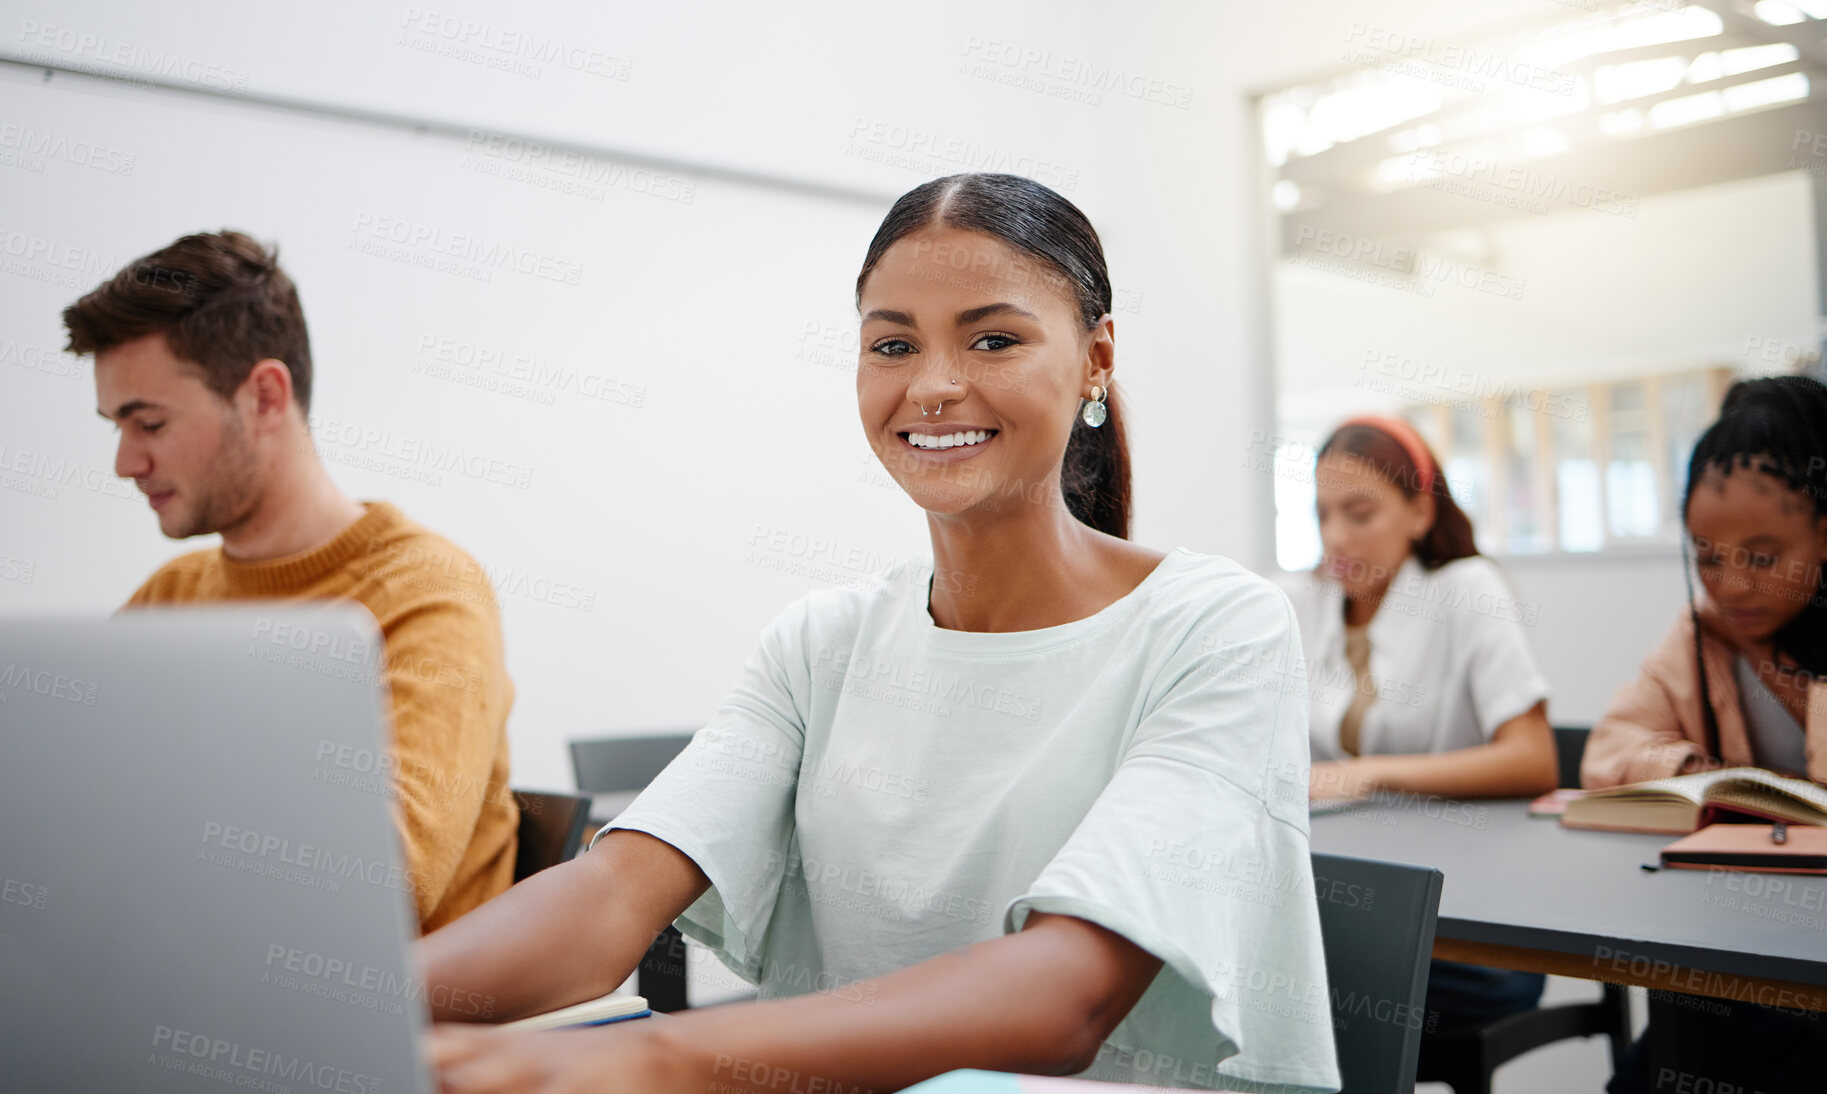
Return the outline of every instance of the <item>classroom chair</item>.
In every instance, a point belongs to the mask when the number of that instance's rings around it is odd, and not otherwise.
[[[1603,983],[1600,998],[1591,1002],[1540,1007],[1488,1022],[1458,1027],[1425,1038],[1418,1070],[1418,1081],[1446,1083],[1457,1094],[1489,1094],[1495,1069],[1534,1049],[1559,1040],[1600,1035],[1608,1037],[1613,1071],[1619,1067],[1632,1039],[1629,997],[1625,987]],[[1560,787],[1580,787],[1579,770],[1590,727],[1554,727]]]
[[[679,730],[642,736],[571,740],[570,747],[576,782],[581,794],[627,793],[642,790],[690,742],[692,730]],[[637,992],[647,999],[652,1011],[667,1013],[687,1009],[685,942],[677,928],[669,925],[652,943],[637,970]]]
[[[576,783],[580,793],[595,794],[634,792],[644,789],[689,742],[693,731],[678,730],[641,736],[580,739],[569,742]]]
[[[535,791],[512,790],[519,813],[518,843],[513,881],[517,883],[537,872],[575,857],[581,845],[589,814],[590,799],[570,795]]]
[[[1443,875],[1433,868],[1314,852],[1312,862],[1333,1017],[1334,1036],[1343,1094],[1409,1094],[1413,1091],[1425,1006],[1425,996]]]
[[[1553,730],[1557,755],[1558,777],[1557,786],[1563,788],[1577,788],[1581,787],[1580,768],[1586,743],[1591,733],[1591,727],[1555,726]]]

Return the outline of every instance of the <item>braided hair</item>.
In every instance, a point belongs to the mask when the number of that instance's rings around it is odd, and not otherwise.
[[[1733,384],[1724,398],[1719,419],[1700,436],[1690,459],[1682,508],[1684,522],[1696,487],[1710,469],[1729,475],[1738,470],[1754,470],[1770,475],[1810,500],[1815,518],[1827,516],[1827,387],[1812,378],[1791,375],[1744,380]],[[1816,588],[1800,612],[1775,632],[1771,639],[1776,656],[1786,657],[1812,676],[1827,676],[1827,573],[1816,572]],[[1684,569],[1709,756],[1718,756],[1718,727],[1703,659],[1703,635],[1695,602],[1686,535],[1682,539]]]

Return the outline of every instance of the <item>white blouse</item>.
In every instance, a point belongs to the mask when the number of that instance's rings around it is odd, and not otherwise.
[[[1472,555],[1428,572],[1412,555],[1400,566],[1369,625],[1370,681],[1378,696],[1365,712],[1359,734],[1359,755],[1438,753],[1489,742],[1497,728],[1549,697],[1548,685],[1530,650],[1526,630],[1537,622],[1538,606],[1518,600],[1498,568],[1486,557]],[[1339,728],[1357,684],[1346,654],[1343,587],[1310,573],[1292,575],[1282,583],[1295,609],[1307,667],[1311,754],[1314,762],[1348,758],[1339,746]]]
[[[678,924],[768,997],[821,990],[860,1000],[863,981],[1021,928],[1031,911],[1068,915],[1101,925],[1164,960],[1164,969],[1108,1038],[1084,1078],[1258,1091],[1336,1090],[1339,1083],[1308,837],[1306,715],[1292,671],[1301,646],[1283,594],[1231,560],[1175,550],[1135,590],[1093,616],[1041,630],[986,633],[939,629],[927,609],[932,564],[923,559],[856,589],[819,590],[776,618],[723,708],[612,827],[645,831],[686,853],[713,883]]]

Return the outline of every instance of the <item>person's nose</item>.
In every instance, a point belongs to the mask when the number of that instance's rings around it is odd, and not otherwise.
[[[150,458],[143,443],[135,439],[127,428],[123,428],[117,447],[114,470],[117,475],[124,478],[141,479],[150,471]]]
[[[968,395],[968,385],[954,355],[942,350],[925,354],[923,360],[916,365],[908,386],[908,399],[927,411],[938,411],[941,403],[956,403]]]

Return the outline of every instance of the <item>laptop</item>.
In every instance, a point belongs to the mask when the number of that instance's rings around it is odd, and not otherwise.
[[[353,605],[266,605],[130,612],[108,620],[0,618],[0,1052],[7,1088],[38,1091],[189,1092],[216,1089],[402,1094],[433,1089],[419,1041],[428,1024],[426,989],[414,965],[415,903],[393,820],[384,737],[387,710],[380,635],[371,617]]]

